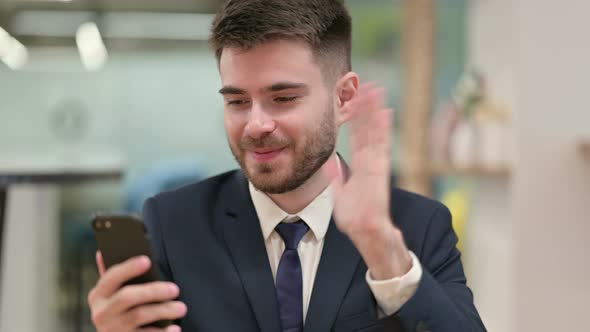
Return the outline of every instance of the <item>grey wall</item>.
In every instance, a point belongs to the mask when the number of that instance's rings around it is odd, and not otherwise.
[[[514,163],[509,181],[500,191],[482,190],[479,194],[486,197],[488,206],[496,206],[497,210],[477,216],[479,220],[489,220],[487,227],[479,227],[479,246],[489,250],[477,252],[470,258],[481,266],[487,266],[487,282],[478,281],[475,293],[491,331],[588,331],[587,300],[590,296],[590,261],[586,256],[590,249],[590,161],[582,158],[577,145],[581,137],[590,137],[590,100],[587,93],[590,74],[590,46],[585,35],[590,28],[587,13],[590,9],[590,3],[583,0],[560,2],[545,0],[475,0],[470,3],[469,62],[485,70],[488,74],[491,93],[509,105],[514,113]]]
[[[565,2],[529,0],[520,0],[515,7],[514,33],[515,39],[516,82],[518,89],[518,111],[516,119],[516,143],[517,157],[515,161],[513,189],[515,296],[517,311],[515,315],[516,331],[586,331],[590,328],[587,311],[590,294],[590,261],[587,256],[590,251],[590,161],[582,158],[577,149],[577,141],[582,136],[590,137],[590,100],[588,94],[590,71],[590,46],[586,35],[590,28],[587,14],[590,10],[590,2],[583,0],[573,0]]]

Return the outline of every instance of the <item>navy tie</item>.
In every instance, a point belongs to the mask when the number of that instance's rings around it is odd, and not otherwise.
[[[294,223],[281,223],[277,225],[276,230],[282,238],[285,244],[285,249],[279,263],[276,279],[276,289],[282,328],[283,332],[299,332],[303,331],[303,288],[301,264],[297,250],[298,244],[309,228],[303,221],[298,221]]]

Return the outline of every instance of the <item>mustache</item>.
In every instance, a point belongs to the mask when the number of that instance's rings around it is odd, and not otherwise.
[[[241,139],[239,143],[239,147],[246,150],[257,149],[267,149],[282,148],[286,146],[291,144],[291,141],[289,139],[281,138],[274,136],[266,136],[262,138],[257,139],[249,136],[246,136]]]

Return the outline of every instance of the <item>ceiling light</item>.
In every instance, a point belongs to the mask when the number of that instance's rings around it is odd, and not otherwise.
[[[22,68],[28,61],[29,55],[26,47],[16,39],[6,32],[4,29],[0,28],[0,60],[6,64],[10,69],[14,70],[18,70]]]
[[[82,62],[85,68],[90,71],[95,71],[100,69],[105,64],[108,57],[108,54],[99,30],[95,23],[91,22],[81,24],[76,33],[76,41]]]

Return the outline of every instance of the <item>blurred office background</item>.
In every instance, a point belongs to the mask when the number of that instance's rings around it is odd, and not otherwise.
[[[347,0],[354,21],[353,66],[364,80],[374,80],[387,87],[389,103],[397,109],[393,173],[400,186],[438,198],[451,207],[470,286],[489,331],[588,331],[585,314],[590,293],[590,264],[585,255],[590,249],[590,105],[586,93],[590,71],[590,46],[584,33],[590,29],[585,13],[590,10],[590,3],[580,0],[563,2],[544,0]],[[96,211],[138,212],[144,199],[152,194],[237,167],[227,146],[223,125],[222,98],[217,94],[220,84],[215,60],[207,44],[210,22],[223,1],[213,0],[0,0],[0,220],[0,247],[0,332],[65,331],[92,331],[85,297],[97,278],[94,257],[95,246],[88,221]],[[347,157],[346,139],[341,139],[339,150]]]

